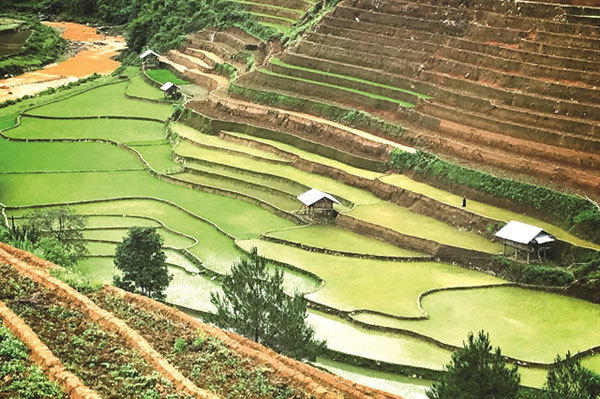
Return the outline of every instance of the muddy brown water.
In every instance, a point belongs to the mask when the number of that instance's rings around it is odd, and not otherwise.
[[[23,30],[19,31],[12,30],[8,31],[0,32],[0,57],[1,57],[18,52],[23,46],[26,41],[30,36],[32,32],[29,30]]]

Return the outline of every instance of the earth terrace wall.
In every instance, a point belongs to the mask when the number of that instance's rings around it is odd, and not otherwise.
[[[368,254],[334,250],[325,248],[312,246],[296,242],[265,235],[263,234],[260,239],[271,242],[302,249],[306,251],[331,255],[355,258],[397,262],[413,262],[434,261],[436,257],[428,256],[402,257],[392,256],[374,255]]]
[[[383,200],[389,201],[418,213],[435,218],[451,225],[483,232],[487,232],[487,227],[498,222],[496,221],[435,200],[420,194],[399,188],[376,179],[368,179],[356,176],[336,168],[302,159],[296,156],[294,167],[307,172],[319,174],[371,192]],[[222,128],[228,126],[214,126],[214,120],[197,113],[189,114],[185,122],[200,130],[214,134]],[[275,138],[289,136],[281,132],[258,129],[250,133],[260,137]],[[252,144],[255,148],[271,150],[272,146],[257,142],[251,143],[247,140],[243,140],[244,145]],[[296,145],[293,142],[289,144]]]
[[[51,276],[48,271],[31,266],[27,260],[21,260],[22,252],[4,244],[0,243],[0,257],[23,275],[29,277],[50,290],[61,296],[73,306],[87,315],[92,320],[104,328],[117,334],[131,347],[135,349],[143,358],[166,378],[178,389],[196,398],[215,399],[221,399],[205,390],[197,387],[186,378],[155,350],[149,345],[147,341],[124,322],[98,306],[87,297],[78,292],[65,283]],[[27,254],[24,259],[32,258]]]
[[[361,157],[349,153],[309,139],[290,134],[245,123],[211,118],[193,109],[185,111],[184,123],[202,132],[214,135],[218,135],[223,131],[232,131],[247,134],[261,138],[270,139],[294,146],[303,150],[313,152],[319,155],[339,161],[356,167],[374,171],[381,171],[389,169],[387,164],[383,161]]]
[[[127,301],[131,302],[147,309],[161,313],[167,318],[185,323],[221,340],[231,349],[239,353],[271,368],[277,373],[320,398],[332,399],[336,398],[359,399],[371,398],[386,399],[398,399],[398,396],[373,389],[364,387],[292,359],[276,353],[270,349],[232,332],[226,332],[210,325],[204,323],[180,311],[142,296],[122,291],[114,287],[105,288],[114,294],[121,296]]]
[[[208,76],[203,75],[191,72],[191,71],[182,72],[168,63],[160,62],[159,66],[164,69],[168,70],[181,79],[190,81],[201,86],[206,88],[210,91],[214,90],[218,87],[218,83],[214,80]]]
[[[462,266],[478,270],[485,270],[492,259],[493,254],[443,244],[426,239],[404,234],[385,227],[357,219],[346,215],[340,214],[335,219],[334,224],[364,235],[377,237],[398,246],[411,248],[431,254],[443,261],[453,263],[457,262]]]
[[[261,185],[257,183],[252,183],[245,180],[240,179],[215,173],[208,172],[201,170],[186,167],[184,170],[184,173],[189,173],[201,176],[206,176],[225,181],[234,182],[238,185],[241,185],[258,190],[277,195],[293,200],[296,200],[296,196],[285,191],[279,190],[279,189],[264,185]]]
[[[318,120],[305,118],[305,116],[252,103],[233,101],[212,95],[207,102],[191,102],[189,108],[201,114],[214,119],[226,119],[248,124],[250,122],[258,127],[275,130],[316,142],[348,153],[358,157],[387,162],[394,147],[390,144],[375,142],[355,134],[336,123],[325,119]]]
[[[388,122],[366,112],[312,100],[298,98],[279,93],[265,91],[248,86],[244,75],[235,81],[230,83],[229,89],[229,93],[232,97],[259,103],[270,106],[277,107],[293,111],[304,112],[315,115],[359,129],[372,133],[390,137],[401,138],[404,133],[404,128],[396,124]]]
[[[98,393],[85,386],[81,380],[71,372],[67,371],[63,364],[41,340],[30,327],[7,307],[4,303],[0,301],[0,319],[4,323],[14,336],[18,337],[31,351],[30,358],[33,363],[40,367],[44,374],[52,381],[58,384],[68,397],[72,399],[102,399]]]

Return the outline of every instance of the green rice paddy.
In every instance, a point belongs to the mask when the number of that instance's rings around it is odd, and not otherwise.
[[[381,173],[375,172],[364,169],[357,168],[330,158],[326,157],[300,149],[294,146],[274,140],[257,137],[241,133],[233,132],[226,132],[230,135],[252,141],[267,144],[278,149],[292,154],[306,160],[339,169],[353,175],[369,179],[374,179],[383,175]]]
[[[216,174],[228,178],[244,181],[255,184],[259,186],[269,187],[296,196],[301,194],[309,189],[309,187],[300,185],[300,184],[277,176],[257,173],[252,171],[236,169],[228,166],[208,163],[205,164],[197,162],[190,162],[186,165],[191,171],[208,174]]]
[[[146,72],[149,77],[158,82],[163,84],[169,82],[171,82],[176,85],[182,85],[190,83],[179,78],[170,71],[165,69],[153,69],[151,70],[147,70]]]
[[[253,198],[258,199],[274,206],[280,209],[291,212],[299,209],[300,205],[296,199],[279,193],[269,191],[265,186],[262,190],[260,186],[252,185],[245,185],[241,182],[206,175],[190,173],[182,173],[174,176],[179,179],[192,183],[214,187],[246,195]]]
[[[469,331],[478,331],[483,329],[489,332],[493,344],[501,347],[504,354],[524,360],[549,363],[553,361],[557,353],[578,352],[597,345],[598,337],[598,329],[592,326],[598,326],[600,318],[600,305],[570,297],[514,287],[493,287],[495,288],[440,292],[424,297],[421,305],[430,316],[429,320],[417,321],[407,321],[388,319],[369,314],[356,315],[357,319],[375,324],[408,329],[430,336],[447,343],[460,346]],[[523,340],[529,344],[523,345]]]
[[[23,142],[0,140],[0,171],[5,172],[78,171],[114,170],[142,169],[141,164],[122,150],[109,144],[88,142],[76,143]],[[110,163],[106,163],[107,159],[110,159]]]
[[[288,229],[270,232],[265,235],[315,247],[344,252],[350,252],[369,255],[374,255],[400,257],[409,257],[426,256],[417,252],[397,247],[386,242],[371,238],[346,230],[327,225],[311,225]]]
[[[99,119],[69,120],[51,120],[28,117],[22,117],[20,125],[14,129],[5,130],[4,134],[13,138],[36,139],[104,139],[122,143],[140,140],[156,140],[164,138],[164,124],[156,122],[133,120]]]
[[[172,107],[167,105],[152,103],[130,99],[124,96],[127,83],[123,82],[99,87],[77,95],[68,98],[59,102],[56,102],[36,108],[27,113],[34,115],[56,117],[80,117],[113,116],[148,118],[162,120],[166,120],[172,112]],[[104,101],[99,101],[99,99],[104,99]]]
[[[269,160],[286,161],[286,159],[269,152],[234,143],[221,139],[216,136],[202,133],[192,128],[180,123],[175,123],[171,125],[171,130],[180,136],[205,146],[212,147],[229,151],[233,151]]]
[[[346,311],[365,309],[377,311],[398,316],[421,316],[416,300],[423,291],[435,288],[459,286],[472,286],[498,284],[506,281],[489,275],[440,263],[430,262],[394,262],[342,257],[311,252],[262,240],[237,241],[239,245],[247,251],[254,246],[258,248],[260,254],[274,260],[290,264],[315,274],[327,282],[322,288],[308,297],[313,300]],[[374,289],[365,290],[366,286]]]
[[[129,85],[127,88],[127,95],[143,98],[154,100],[165,100],[165,95],[159,88],[152,86],[145,81],[141,75],[137,75],[130,79]]]
[[[501,253],[502,249],[502,244],[492,242],[480,235],[473,232],[458,230],[448,225],[433,218],[411,212],[409,210],[387,202],[383,202],[373,205],[360,205],[355,207],[348,215],[367,222],[377,224],[405,234],[435,241],[443,244],[497,254]]]
[[[87,240],[108,240],[117,243],[122,242],[127,235],[128,231],[128,228],[110,228],[112,229],[84,230],[83,233],[83,238]],[[164,228],[158,228],[157,231],[164,239],[164,245],[173,248],[183,249],[195,245],[195,241],[192,238],[176,234]]]
[[[182,142],[177,145],[174,150],[178,154],[184,156],[191,157],[221,165],[234,167],[267,174],[278,176],[295,181],[308,187],[317,187],[321,190],[356,203],[362,203],[371,204],[381,202],[376,196],[363,190],[350,186],[330,178],[305,172],[292,166],[268,163],[233,154],[230,154],[196,147],[188,143]]]
[[[129,145],[134,149],[140,153],[143,158],[152,168],[160,173],[171,173],[181,171],[181,166],[174,162],[171,158],[172,147],[168,142],[161,144],[154,144],[144,145],[140,143],[137,145]]]

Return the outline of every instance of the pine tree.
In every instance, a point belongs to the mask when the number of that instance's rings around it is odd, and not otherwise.
[[[116,286],[131,292],[137,292],[155,299],[164,300],[165,296],[164,291],[174,277],[168,273],[168,269],[165,262],[166,256],[162,248],[164,239],[153,228],[145,227],[131,227],[123,242],[117,245],[114,262],[117,269],[121,271],[122,275],[113,277]]]
[[[217,313],[208,317],[209,321],[223,328],[229,328],[244,336],[271,348],[280,353],[299,359],[315,359],[326,343],[315,339],[313,328],[306,324],[307,310],[307,301],[303,296],[297,293],[293,296],[286,295],[283,288],[283,275],[281,271],[270,272],[267,267],[267,260],[258,254],[257,249],[253,248],[249,254],[233,265],[230,275],[226,276],[222,284],[223,295],[211,293],[211,301],[217,309]]]
[[[520,376],[516,367],[508,369],[502,357],[500,348],[493,350],[487,333],[480,331],[476,338],[473,333],[469,333],[467,342],[463,343],[464,347],[452,354],[451,362],[446,366],[446,370],[441,380],[433,384],[432,389],[426,393],[429,399],[516,399],[520,381]]]
[[[568,351],[564,360],[558,355],[553,364],[548,371],[545,387],[546,393],[546,398],[551,399],[595,399],[600,397],[600,375],[583,367],[578,359],[573,358]]]

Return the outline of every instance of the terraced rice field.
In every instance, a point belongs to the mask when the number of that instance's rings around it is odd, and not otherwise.
[[[144,78],[139,74],[130,79],[129,84],[126,91],[127,95],[137,97],[160,101],[165,101],[165,95],[159,88],[148,85],[144,80]],[[180,82],[175,84],[181,84]]]
[[[219,290],[218,280],[207,276],[227,273],[233,262],[254,245],[269,258],[292,265],[284,269],[286,291],[307,293],[310,300],[339,310],[361,322],[410,330],[452,345],[459,345],[469,330],[486,329],[507,354],[523,360],[550,361],[558,352],[582,350],[599,344],[597,335],[576,333],[599,317],[599,306],[547,293],[506,287],[441,292],[423,297],[421,307],[431,318],[417,321],[399,320],[363,311],[380,312],[399,317],[423,317],[416,300],[429,289],[497,285],[507,282],[487,274],[428,260],[412,262],[372,259],[313,252],[260,239],[263,235],[297,244],[333,251],[400,258],[429,256],[418,250],[402,248],[330,225],[300,226],[246,201],[193,189],[152,176],[135,152],[102,142],[20,142],[0,140],[0,151],[10,156],[0,158],[0,202],[9,216],[20,216],[31,209],[22,207],[71,202],[78,213],[89,215],[85,236],[91,256],[79,263],[77,270],[96,281],[110,282],[115,273],[112,257],[116,246],[130,226],[154,226],[165,239],[174,279],[166,294],[169,302],[199,311],[212,311],[209,294]],[[460,230],[438,220],[385,201],[367,191],[331,177],[301,170],[293,164],[296,159],[337,169],[357,178],[382,181],[452,204],[458,197],[405,178],[363,169],[278,141],[235,132],[222,132],[221,136],[211,136],[179,123],[164,125],[172,110],[171,105],[146,102],[128,98],[125,94],[157,100],[156,92],[137,75],[131,82],[118,82],[27,111],[30,115],[43,115],[59,119],[21,118],[21,125],[2,132],[9,137],[24,139],[103,139],[123,143],[138,152],[155,171],[189,183],[238,192],[291,213],[300,207],[294,197],[313,186],[332,194],[344,202],[336,209],[348,216],[415,237],[491,254],[499,253],[502,247],[475,232]],[[415,337],[360,328],[348,321],[312,311],[308,320],[315,325],[319,337],[326,338],[331,349],[378,360],[439,370],[450,359],[450,351]],[[512,213],[471,201],[468,207],[483,215],[512,219]],[[539,386],[543,382],[544,372],[530,367],[522,370],[524,383]],[[1,109],[0,118],[10,127],[19,108]],[[600,370],[599,356],[583,359],[594,370]],[[181,138],[174,146],[165,140],[168,129]],[[201,263],[194,262],[173,249],[186,250]],[[340,370],[340,365],[321,359],[320,364]],[[541,336],[533,345],[522,345],[523,336],[530,342]],[[119,116],[125,119],[97,118],[93,116]],[[63,119],[76,116],[94,118],[77,120]],[[155,122],[130,118],[151,118]],[[551,313],[552,321],[541,316]],[[392,378],[372,375],[368,378]]]
[[[164,138],[164,127],[162,123],[149,121],[114,119],[104,119],[64,120],[49,120],[23,116],[17,129],[3,130],[5,135],[12,138],[23,139],[99,139],[110,140],[121,143],[125,143],[142,139],[149,140],[159,140]]]

